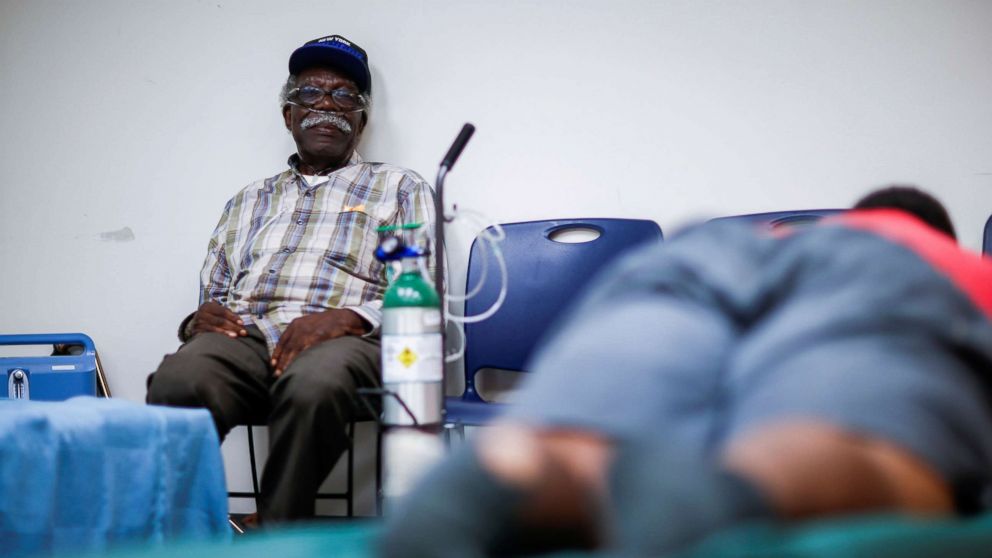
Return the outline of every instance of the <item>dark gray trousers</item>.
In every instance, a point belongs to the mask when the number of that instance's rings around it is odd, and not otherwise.
[[[369,417],[356,393],[359,387],[377,387],[380,383],[380,340],[350,336],[323,342],[299,354],[279,379],[274,379],[264,338],[257,328],[248,326],[248,336],[234,339],[215,333],[201,333],[180,347],[176,353],[166,356],[156,372],[149,378],[147,403],[187,407],[204,407],[210,411],[221,439],[236,425],[267,424],[269,428],[269,454],[262,478],[259,511],[262,520],[270,522],[309,518],[314,515],[314,497],[320,485],[347,447],[346,426],[350,421]]]

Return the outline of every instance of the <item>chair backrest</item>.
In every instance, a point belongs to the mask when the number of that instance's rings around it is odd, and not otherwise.
[[[983,253],[986,255],[992,256],[992,215],[986,222],[984,228],[984,232],[982,248]]]
[[[812,209],[810,210],[793,210],[728,216],[715,218],[711,221],[731,220],[761,224],[765,224],[773,228],[788,225],[793,226],[811,224],[827,216],[842,213],[844,209]]]
[[[602,268],[621,253],[636,245],[662,239],[662,231],[655,222],[647,220],[617,219],[563,219],[514,223],[502,225],[506,238],[500,245],[507,267],[507,295],[500,309],[488,319],[465,326],[465,366],[466,398],[475,398],[474,377],[477,371],[484,368],[524,371],[524,365],[543,333],[588,281]],[[477,286],[484,263],[483,259],[488,258],[488,276],[479,293],[465,303],[465,314],[472,315],[484,311],[496,300],[500,289],[499,271],[484,242],[478,239],[472,245],[468,266],[466,292]],[[562,234],[582,230],[599,235],[595,239],[576,243],[559,241]]]

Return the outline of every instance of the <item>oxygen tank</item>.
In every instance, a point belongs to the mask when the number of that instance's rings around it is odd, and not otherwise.
[[[417,259],[425,257],[421,252],[414,250],[400,257],[401,271],[388,288],[384,295],[382,311],[382,360],[383,388],[396,396],[386,397],[383,403],[383,422],[387,425],[436,425],[442,423],[443,393],[443,369],[442,324],[440,302],[436,292],[423,275]]]
[[[406,494],[425,471],[443,456],[444,448],[439,435],[443,418],[443,347],[441,305],[438,294],[425,277],[426,266],[422,265],[427,252],[396,236],[389,236],[382,241],[375,254],[378,258],[394,267],[399,266],[384,294],[382,311],[381,344],[383,394],[383,460],[384,476],[383,491],[387,513],[395,500]],[[409,224],[400,226],[380,228],[380,232],[399,232],[410,234],[421,225]]]

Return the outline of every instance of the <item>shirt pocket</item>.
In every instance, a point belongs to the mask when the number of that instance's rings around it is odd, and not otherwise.
[[[336,216],[334,228],[335,233],[324,254],[325,263],[348,273],[370,283],[378,283],[382,278],[383,264],[374,258],[374,252],[379,240],[379,234],[376,229],[384,223],[365,211],[343,211]]]

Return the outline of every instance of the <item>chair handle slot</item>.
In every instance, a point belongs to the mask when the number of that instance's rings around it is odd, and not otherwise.
[[[546,237],[553,242],[568,244],[580,244],[594,241],[603,235],[603,230],[598,227],[587,225],[563,225],[549,230]]]

